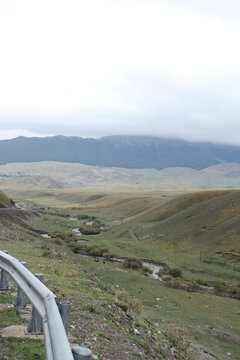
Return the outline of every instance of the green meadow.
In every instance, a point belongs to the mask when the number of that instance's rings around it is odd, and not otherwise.
[[[114,304],[114,290],[125,289],[130,297],[140,299],[143,305],[141,317],[135,318],[135,327],[147,321],[150,327],[155,326],[161,334],[168,334],[173,323],[176,328],[183,328],[187,338],[195,347],[195,353],[182,353],[183,359],[205,359],[203,349],[217,359],[226,359],[229,351],[232,359],[239,359],[240,330],[239,321],[239,298],[233,297],[228,293],[218,293],[204,290],[184,288],[183,283],[207,282],[210,287],[219,282],[226,282],[228,287],[238,288],[240,284],[240,247],[238,226],[240,219],[240,191],[236,190],[194,192],[189,194],[183,194],[179,192],[129,191],[108,191],[104,189],[91,189],[47,190],[28,189],[11,189],[6,193],[16,201],[25,203],[30,211],[38,212],[39,216],[33,216],[28,222],[28,229],[18,228],[24,235],[20,244],[12,235],[1,238],[1,248],[7,249],[14,256],[21,260],[26,260],[32,272],[42,271],[48,280],[47,284],[59,298],[72,301],[74,305],[74,321],[86,321],[86,317],[111,323],[105,304]],[[82,255],[72,250],[84,247],[103,249],[113,256],[146,259],[167,264],[168,268],[179,268],[182,272],[182,279],[177,283],[151,279],[141,271],[123,267],[123,262],[115,262],[108,259]],[[102,224],[102,231],[95,235],[84,234],[68,238],[66,234],[71,234],[73,229],[81,227],[86,221],[85,216],[93,218]],[[47,239],[40,236],[40,232],[45,233],[63,232],[64,237]],[[132,358],[152,359],[140,350],[145,347],[137,343],[138,348]],[[125,341],[134,341],[126,331],[120,327]],[[102,358],[100,348],[95,344],[96,354]],[[105,356],[110,359],[114,358],[105,348]],[[85,243],[77,243],[76,239],[83,239]],[[86,301],[93,305],[84,308]],[[106,334],[99,337],[98,345]],[[97,331],[92,324],[93,332]],[[179,353],[184,350],[178,349]]]

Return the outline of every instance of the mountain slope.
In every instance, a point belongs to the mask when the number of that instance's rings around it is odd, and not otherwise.
[[[14,203],[4,192],[0,191],[0,208],[5,208],[14,206]]]
[[[140,215],[134,220],[150,223],[144,229],[139,236],[143,238],[148,234],[156,234],[159,243],[169,240],[184,251],[191,248],[196,250],[216,252],[217,251],[229,251],[234,250],[240,252],[240,191],[236,190],[234,191],[214,191],[195,193],[180,196],[164,204],[154,208],[144,214]]]
[[[195,169],[202,169],[212,165],[224,162],[240,162],[240,147],[234,146],[220,145],[208,143],[193,143],[180,140],[152,137],[116,136],[97,139],[91,139],[76,137],[54,136],[55,137],[35,138],[20,137],[13,139],[0,141],[0,164],[5,164],[11,162],[26,162],[49,161],[74,162],[83,164],[103,166],[107,167],[144,168],[146,167],[160,169],[179,166],[184,167],[189,167]]]

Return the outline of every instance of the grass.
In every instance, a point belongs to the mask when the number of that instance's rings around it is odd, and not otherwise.
[[[18,314],[18,312],[16,309],[8,308],[6,309],[2,309],[0,312],[1,319],[0,328],[2,328],[15,324],[20,324],[24,323],[24,322]]]
[[[72,216],[85,213],[96,216],[98,220],[105,222],[108,230],[97,235],[83,235],[89,240],[87,244],[109,249],[111,253],[121,256],[133,256],[166,262],[170,267],[177,267],[182,270],[184,279],[198,279],[212,281],[221,279],[240,282],[239,268],[235,266],[232,260],[222,258],[221,254],[216,254],[216,250],[239,252],[239,239],[237,234],[240,212],[239,203],[240,191],[207,192],[179,197],[171,201],[165,200],[159,205],[155,205],[161,199],[158,193],[154,199],[153,193],[138,195],[107,193],[102,198],[88,192],[85,196],[90,198],[83,209],[69,210],[69,198],[65,203],[65,208],[56,209],[57,200],[53,202],[54,212],[47,209],[56,195],[56,191],[50,191],[45,211],[41,218],[32,220],[32,226],[45,232],[60,230],[70,230],[81,225],[82,221],[72,221],[61,215],[65,213]],[[104,318],[111,323],[112,318],[101,304],[112,305],[116,302],[111,291],[124,288],[132,298],[137,297],[143,304],[143,317],[158,325],[163,333],[172,324],[180,325],[188,331],[190,339],[215,353],[220,360],[225,359],[226,352],[232,352],[232,359],[238,359],[238,344],[236,339],[240,339],[240,332],[238,315],[239,307],[239,300],[212,295],[207,293],[191,292],[166,287],[161,282],[152,280],[137,271],[123,268],[122,263],[113,263],[73,254],[65,243],[57,244],[51,240],[42,238],[37,234],[32,234],[27,241],[18,242],[4,237],[1,241],[1,247],[21,260],[27,260],[27,266],[34,272],[43,272],[48,281],[47,285],[58,297],[59,301],[68,300],[73,302],[73,311],[82,311],[86,321],[93,321]],[[213,326],[223,333],[230,334],[230,339],[215,337],[208,332]],[[55,258],[41,257],[46,248],[55,249],[59,255]],[[136,336],[132,341],[137,342],[143,350],[146,345],[145,340]],[[64,192],[56,198],[66,199],[68,195]],[[204,258],[210,259],[209,263],[203,262]],[[75,205],[77,196],[75,192]],[[116,224],[114,219],[119,219]],[[98,328],[99,334],[103,333]],[[161,218],[160,213],[165,215]]]
[[[43,342],[39,340],[28,339],[24,339],[9,337],[5,337],[7,338],[0,338],[0,346],[7,350],[4,351],[6,355],[13,356],[18,359],[21,360],[34,360],[32,359],[44,360],[45,358],[45,353],[44,346]]]
[[[10,199],[6,194],[1,191],[0,192],[0,204],[7,207],[7,206],[11,206],[12,204],[11,200]]]
[[[12,304],[14,300],[14,296],[13,296],[10,294],[2,292],[0,292],[0,303],[8,303]]]
[[[146,342],[145,342],[140,338],[136,336],[130,335],[130,337],[133,341],[135,343],[139,344],[142,348],[146,348],[147,345]]]

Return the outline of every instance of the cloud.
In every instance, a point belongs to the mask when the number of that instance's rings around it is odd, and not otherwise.
[[[176,6],[181,7],[187,10],[207,15],[213,17],[220,18],[224,19],[228,21],[238,21],[240,18],[240,4],[238,0],[228,0],[228,3],[224,0],[203,0],[199,1],[195,0],[169,0],[167,4],[172,4]]]
[[[36,2],[28,0],[16,1],[10,0],[0,4],[0,33],[5,34],[0,40],[0,44],[3,55],[0,60],[0,128],[4,137],[11,133],[27,134],[58,134],[96,136],[116,134],[146,134],[179,136],[191,139],[210,139],[222,141],[238,141],[234,135],[239,128],[240,51],[237,45],[239,41],[240,26],[237,21],[239,5],[237,1],[201,1],[173,0],[169,1],[143,0],[102,1],[56,0]],[[229,9],[234,9],[234,17]]]

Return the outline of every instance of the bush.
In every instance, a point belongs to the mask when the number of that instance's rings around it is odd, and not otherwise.
[[[84,235],[95,235],[100,233],[100,228],[98,224],[95,224],[91,226],[83,225],[79,227],[80,232]]]
[[[164,281],[169,282],[171,281],[173,277],[170,275],[163,275],[162,278]]]
[[[145,266],[144,267],[143,265],[142,270],[144,273],[152,274],[153,272],[149,267]]]
[[[215,283],[214,288],[216,293],[227,293],[228,291],[228,282],[224,280],[219,280]]]
[[[164,265],[159,271],[157,274],[160,278],[161,277],[169,274],[169,270],[168,266]]]
[[[140,299],[136,298],[131,298],[128,293],[124,290],[117,290],[115,293],[116,298],[119,300],[118,305],[122,308],[124,304],[125,309],[127,310],[128,307],[134,312],[138,314],[139,315],[141,314],[143,305]]]
[[[181,269],[177,268],[173,268],[169,270],[169,274],[175,278],[180,277],[182,277],[182,273]]]
[[[100,257],[102,255],[101,253],[101,249],[99,247],[95,247],[91,249],[89,249],[91,250],[87,253],[92,256],[96,256]]]
[[[76,218],[80,219],[78,220],[84,219],[82,220],[89,219],[89,216],[84,214],[78,214],[74,216],[76,216]]]
[[[174,278],[174,277],[168,282],[168,286],[173,288],[178,289],[188,290],[188,286],[182,279],[178,277],[179,278]]]
[[[128,258],[124,260],[123,265],[125,268],[138,269],[142,269],[143,267],[142,263],[139,259],[135,258]]]
[[[54,243],[58,245],[63,245],[63,241],[59,238],[55,238],[57,239],[54,239]]]
[[[188,289],[186,290],[191,291],[195,291],[199,289],[199,283],[195,280],[193,280],[188,283]]]
[[[229,289],[229,293],[235,297],[238,298],[240,295],[240,288],[237,286],[231,286]]]
[[[166,335],[171,345],[175,347],[179,350],[182,350],[186,351],[189,347],[190,345],[190,341],[186,340],[185,336],[189,334],[188,333],[186,329],[177,327],[174,325],[170,325],[170,326],[166,328]]]
[[[73,235],[71,231],[63,231],[57,230],[57,231],[49,233],[49,236],[50,234],[51,238],[58,239],[62,240],[66,242],[71,242],[73,239]]]
[[[202,286],[210,286],[210,284],[206,281],[201,279],[197,279],[197,283]]]
[[[72,251],[77,254],[87,255],[92,256],[96,256],[108,258],[108,255],[110,260],[113,257],[115,257],[115,255],[107,251],[106,248],[101,248],[95,245],[92,246],[82,245],[74,243],[70,243],[69,245]]]

